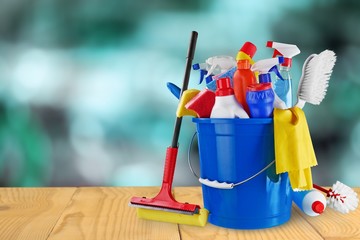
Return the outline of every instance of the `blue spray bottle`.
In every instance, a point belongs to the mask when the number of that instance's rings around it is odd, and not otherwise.
[[[275,95],[271,85],[271,72],[275,72],[280,78],[281,76],[278,71],[276,66],[284,61],[284,57],[276,57],[278,58],[273,58],[261,60],[257,61],[251,68],[252,72],[259,71],[259,84],[253,84],[247,87],[246,99],[249,109],[250,113],[250,117],[255,118],[267,118],[272,116],[273,109],[274,107]]]
[[[299,49],[296,45],[290,44],[280,43],[278,42],[268,41],[266,46],[275,49],[273,57],[280,55],[284,57],[284,62],[280,66],[280,73],[283,78],[278,78],[274,81],[273,86],[275,92],[279,97],[283,101],[284,101],[288,108],[293,107],[292,84],[292,79],[290,71],[292,64],[292,58],[300,53]]]

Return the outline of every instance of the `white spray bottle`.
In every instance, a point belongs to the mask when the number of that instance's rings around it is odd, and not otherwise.
[[[325,209],[327,204],[325,196],[319,191],[315,190],[303,191],[292,191],[292,196],[293,200],[298,207],[306,214],[309,216],[317,216],[321,214],[322,214]]]
[[[289,108],[293,106],[292,85],[292,79],[290,71],[292,64],[292,58],[300,53],[299,49],[296,45],[290,44],[280,43],[278,42],[268,41],[266,46],[275,49],[274,52],[273,57],[280,55],[284,57],[284,62],[280,66],[280,72],[282,79],[277,77],[273,84],[274,90],[281,100],[283,100]]]

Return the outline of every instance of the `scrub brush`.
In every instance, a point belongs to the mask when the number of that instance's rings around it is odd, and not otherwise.
[[[334,52],[330,50],[325,50],[319,54],[311,54],[305,61],[303,65],[302,71],[302,75],[300,79],[297,96],[299,97],[295,106],[296,106],[302,109],[306,102],[310,103],[314,105],[319,105],[325,97],[328,86],[328,83],[334,67],[336,60],[336,56]]]
[[[314,184],[313,185],[314,188],[323,192],[327,194],[327,206],[344,214],[354,210],[357,208],[359,200],[357,196],[357,194],[353,189],[346,185],[338,181],[329,189],[326,189]]]

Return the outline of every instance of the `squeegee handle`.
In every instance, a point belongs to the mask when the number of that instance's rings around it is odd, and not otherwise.
[[[190,43],[187,55],[186,65],[183,83],[180,94],[180,100],[184,91],[187,90],[192,66],[192,59],[193,61],[195,51],[198,34],[196,31],[192,31]],[[182,121],[182,117],[177,117],[175,123],[171,147],[176,148],[178,147],[178,142],[181,125]]]
[[[171,188],[174,174],[175,170],[178,148],[167,147],[166,154],[165,162],[163,180],[163,185],[166,184],[167,184],[166,188]]]

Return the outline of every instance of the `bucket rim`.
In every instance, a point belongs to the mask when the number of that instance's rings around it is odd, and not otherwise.
[[[228,123],[235,124],[243,124],[241,125],[248,124],[269,124],[273,123],[273,118],[250,118],[246,119],[242,118],[193,118],[192,121],[196,123],[200,123],[217,124],[230,124]]]

